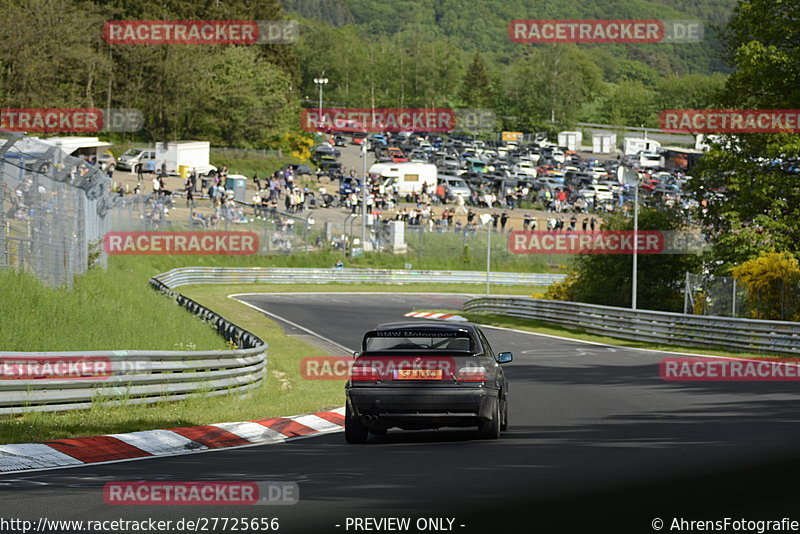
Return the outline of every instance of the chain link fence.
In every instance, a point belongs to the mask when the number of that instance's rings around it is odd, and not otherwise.
[[[750,318],[750,308],[746,288],[736,283],[735,279],[731,277],[686,273],[684,296],[684,313],[699,315],[707,315]]]
[[[91,262],[105,263],[105,257],[98,245],[108,228],[108,212],[114,205],[114,199],[108,195],[110,179],[99,169],[78,158],[67,156],[58,148],[38,139],[11,132],[0,131],[0,267],[30,272],[49,285],[71,287],[74,275],[84,273]]]

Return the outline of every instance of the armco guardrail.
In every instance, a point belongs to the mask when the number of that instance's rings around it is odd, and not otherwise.
[[[463,305],[466,311],[498,314],[547,322],[592,333],[632,340],[745,350],[796,356],[800,351],[800,323],[743,319],[714,316],[703,316],[602,306],[579,303],[514,297],[479,297],[468,301]]]
[[[243,392],[261,385],[265,375],[268,346],[259,338],[192,300],[176,292],[159,280],[151,279],[151,285],[173,298],[181,305],[215,326],[228,342],[236,344],[236,350],[190,351],[102,351],[80,352],[0,352],[0,359],[5,365],[15,362],[74,361],[81,358],[104,361],[110,371],[100,377],[79,379],[43,379],[39,378],[0,380],[0,414],[15,414],[33,411],[63,411],[88,408],[97,403],[107,405],[154,403],[165,400],[179,400],[195,394],[214,395]]]
[[[321,283],[377,283],[396,284],[419,283],[452,283],[485,284],[487,279],[486,272],[476,271],[438,271],[416,270],[360,269],[267,268],[188,267],[175,269],[158,275],[153,278],[173,288],[193,284],[251,284],[255,283],[276,284]],[[489,274],[490,283],[501,285],[548,285],[563,280],[564,274],[529,273],[511,273],[497,272]]]

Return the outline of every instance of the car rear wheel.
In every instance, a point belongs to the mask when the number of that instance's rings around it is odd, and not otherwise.
[[[498,397],[494,410],[492,419],[489,421],[481,422],[478,427],[478,433],[481,438],[486,439],[498,439],[500,435],[501,425],[501,418],[500,405],[501,401]]]
[[[360,443],[366,443],[369,431],[362,423],[359,417],[353,414],[349,405],[346,406],[345,421],[345,436],[347,443],[355,444]]]

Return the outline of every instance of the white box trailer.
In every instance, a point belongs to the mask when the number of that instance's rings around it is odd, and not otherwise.
[[[156,143],[155,147],[156,171],[160,172],[164,167],[167,174],[175,175],[179,173],[179,168],[183,166],[187,167],[190,173],[194,168],[198,174],[206,174],[212,170],[216,170],[216,167],[210,165],[210,143],[206,141],[175,141],[177,142]]]
[[[615,152],[617,148],[616,134],[610,133],[595,133],[592,137],[592,151],[596,154],[607,154]]]
[[[626,137],[624,140],[624,155],[635,155],[642,151],[649,152],[657,152],[661,145],[658,141],[652,139],[632,137]]]
[[[578,131],[563,131],[558,133],[558,146],[565,147],[569,150],[579,150],[581,146],[582,140],[582,132]]]
[[[371,178],[375,178],[382,179],[383,184],[387,189],[396,185],[399,195],[405,195],[422,191],[427,184],[434,188],[437,186],[437,181],[438,175],[436,165],[427,163],[405,162],[403,163],[376,163],[369,168],[368,173]]]

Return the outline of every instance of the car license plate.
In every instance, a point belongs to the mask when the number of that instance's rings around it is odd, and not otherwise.
[[[438,369],[434,370],[430,369],[401,369],[394,371],[394,378],[397,380],[442,380],[442,370]]]

